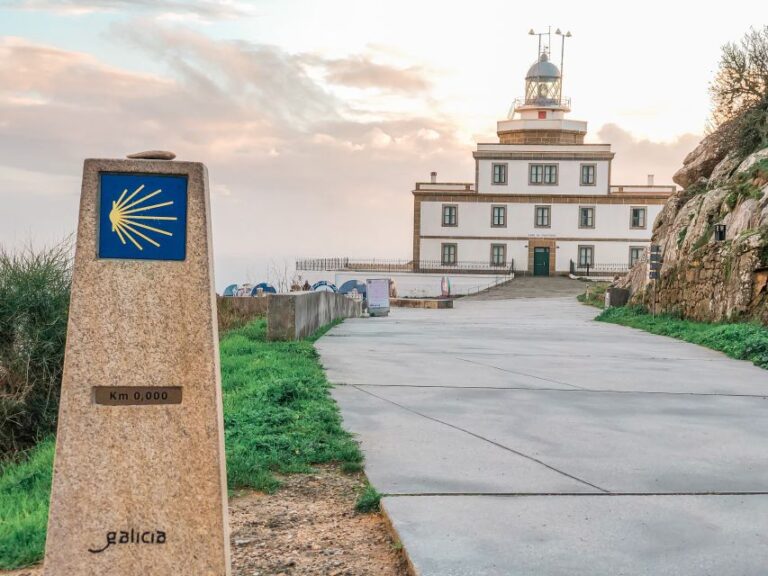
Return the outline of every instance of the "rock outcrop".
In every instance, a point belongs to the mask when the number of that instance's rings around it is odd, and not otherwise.
[[[752,319],[768,325],[768,148],[756,152],[741,162],[721,146],[716,135],[706,138],[685,160],[685,165],[675,174],[674,181],[685,188],[671,197],[655,221],[652,242],[662,246],[663,260],[659,281],[649,282],[646,262],[638,265],[617,285],[631,290],[633,303],[651,306],[654,301],[658,311],[679,314],[687,318],[709,321]],[[716,241],[714,233],[716,224],[726,225],[725,241]]]
[[[708,178],[713,172],[720,162],[727,156],[728,152],[722,141],[718,132],[714,132],[704,138],[695,149],[686,156],[683,162],[683,167],[676,172],[673,176],[673,181],[684,189],[694,184],[703,178]]]

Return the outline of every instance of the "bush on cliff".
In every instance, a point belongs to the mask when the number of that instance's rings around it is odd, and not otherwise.
[[[739,43],[729,43],[723,46],[720,64],[716,77],[710,88],[713,104],[713,120],[721,135],[725,146],[737,153],[738,157],[743,158],[760,149],[768,147],[768,25],[761,29],[749,31]]]

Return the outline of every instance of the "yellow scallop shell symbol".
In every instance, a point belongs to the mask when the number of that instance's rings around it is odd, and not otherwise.
[[[144,188],[143,184],[126,197],[129,190],[125,189],[118,200],[112,202],[112,207],[109,216],[113,231],[125,246],[126,239],[133,243],[139,250],[143,250],[142,241],[146,242],[156,247],[160,247],[160,243],[147,234],[169,236],[173,235],[170,231],[146,224],[145,221],[176,221],[178,217],[162,216],[152,216],[151,211],[174,204],[172,200],[150,205],[142,205],[148,200],[162,193],[161,188],[132,201]]]

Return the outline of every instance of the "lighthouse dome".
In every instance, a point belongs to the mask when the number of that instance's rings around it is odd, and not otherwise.
[[[561,74],[559,69],[554,64],[550,62],[547,53],[542,53],[537,62],[530,67],[526,76],[526,80],[534,80],[553,79],[560,78]]]

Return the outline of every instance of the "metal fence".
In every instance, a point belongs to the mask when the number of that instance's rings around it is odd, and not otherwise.
[[[632,266],[628,262],[618,263],[595,263],[581,264],[570,260],[570,274],[576,276],[609,276],[622,275],[628,273]]]
[[[506,275],[514,273],[514,260],[509,260],[499,264],[495,264],[488,261],[458,261],[454,263],[449,263],[438,260],[420,260],[416,263],[412,260],[382,259],[355,259],[343,257],[344,258],[320,258],[300,259],[296,261],[296,271],[364,271],[387,272],[413,272],[454,274],[461,273],[476,273]]]

